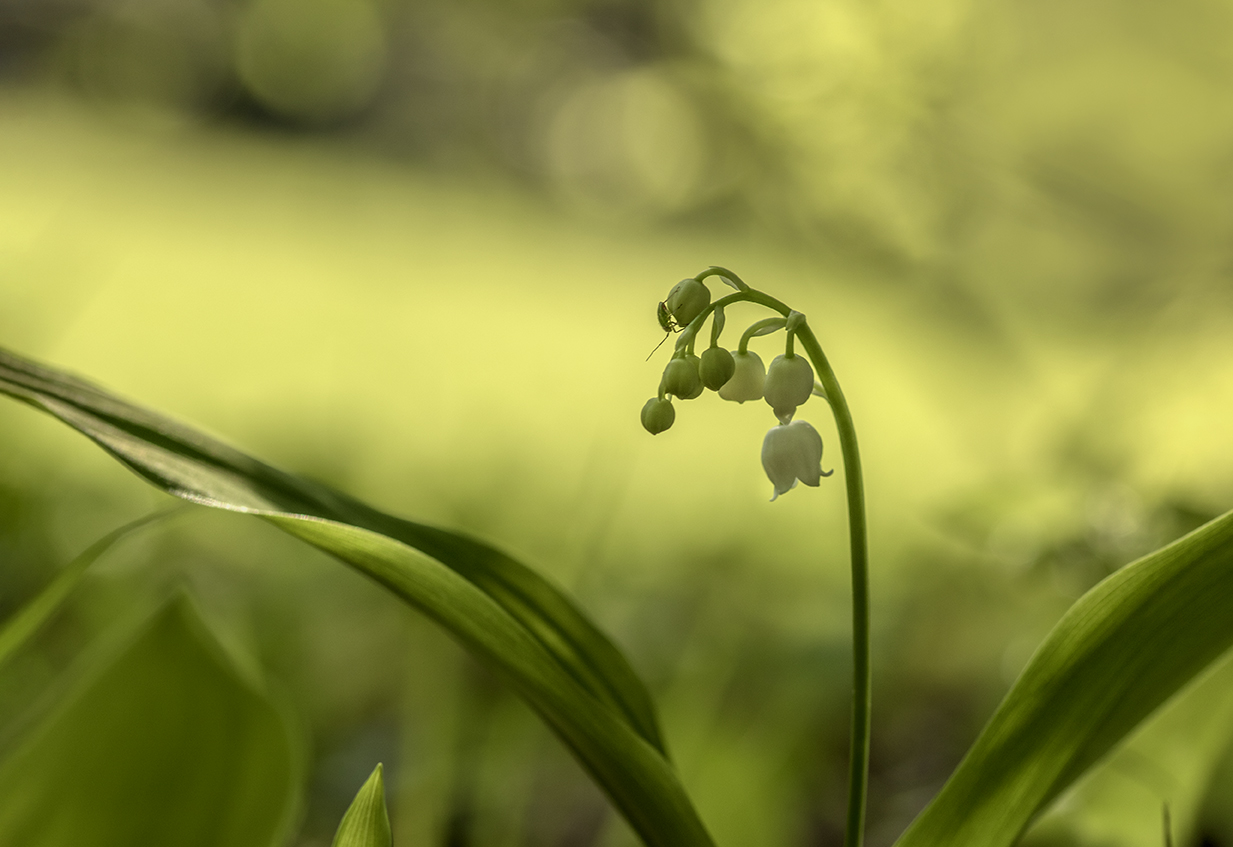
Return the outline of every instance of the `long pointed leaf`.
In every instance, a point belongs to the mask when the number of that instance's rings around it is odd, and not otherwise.
[[[1147,717],[1233,645],[1233,513],[1227,514],[1108,577],[1076,602],[1046,638],[950,780],[897,843],[897,847],[1003,847],[1014,843],[1035,815]]]
[[[166,492],[204,505],[256,514],[370,575],[441,623],[468,646],[507,672],[520,692],[564,740],[648,844],[681,847],[711,843],[666,758],[649,695],[621,653],[557,588],[512,558],[473,539],[387,515],[333,489],[285,473],[187,427],[122,400],[78,379],[0,350],[0,391],[48,412],[89,437],[131,469]]]
[[[1166,705],[1134,731],[1129,739],[1094,767],[1042,815],[1023,838],[1023,844],[1044,847],[1063,844],[1079,847],[1114,845],[1121,847],[1162,847],[1162,811],[1167,804],[1172,827],[1183,845],[1194,843],[1199,811],[1214,774],[1233,737],[1233,664],[1226,659],[1219,661],[1219,667]]]
[[[649,693],[621,653],[561,591],[513,558],[474,539],[385,514],[343,493],[281,471],[175,421],[122,400],[82,380],[0,350],[0,391],[50,412],[89,437],[137,473],[171,494],[199,503],[234,510],[268,510],[326,518],[368,528],[401,541],[443,562],[492,595],[509,613],[534,632],[591,693],[618,709],[652,746],[665,750]]]
[[[37,632],[64,603],[81,580],[90,566],[116,543],[133,532],[171,515],[177,510],[171,510],[145,516],[116,529],[99,539],[71,561],[44,589],[0,626],[0,664],[2,664]]]

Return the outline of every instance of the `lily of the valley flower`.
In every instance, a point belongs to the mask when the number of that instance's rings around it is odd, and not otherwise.
[[[822,438],[807,421],[799,420],[788,424],[782,424],[772,427],[765,437],[762,449],[762,462],[766,473],[774,487],[773,501],[779,496],[794,488],[798,481],[816,488],[822,477],[830,476],[834,471],[822,472],[821,463],[823,449]]]
[[[766,373],[765,368],[759,356],[752,351],[738,352],[732,354],[735,366],[733,375],[719,390],[719,396],[723,399],[742,403],[748,400],[756,400],[762,397]]]

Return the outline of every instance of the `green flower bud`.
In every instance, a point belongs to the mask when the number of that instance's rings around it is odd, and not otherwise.
[[[764,398],[774,411],[775,415],[783,422],[790,420],[799,406],[808,400],[812,393],[814,384],[814,377],[812,369],[804,356],[796,355],[790,358],[780,355],[773,360],[767,371],[764,389]]]
[[[680,395],[680,399],[685,400],[690,400],[698,398],[703,392],[704,386],[700,377],[700,361],[699,357],[693,354],[687,354],[686,358],[693,366],[695,372],[699,374],[699,379],[693,392],[686,394]]]
[[[663,398],[651,398],[644,406],[641,412],[641,421],[643,426],[650,434],[655,435],[670,428],[674,422],[675,412],[670,400]]]
[[[702,382],[707,388],[717,391],[725,385],[732,377],[736,368],[735,362],[730,352],[724,348],[712,347],[704,351],[700,360],[700,375]]]
[[[766,372],[760,357],[751,351],[733,353],[734,371],[732,376],[719,390],[719,396],[723,399],[741,403],[762,398]]]
[[[662,389],[665,393],[671,394],[681,399],[694,399],[702,393],[702,385],[699,373],[699,360],[697,356],[689,355],[671,359],[664,370]]]
[[[685,327],[706,309],[711,303],[711,294],[706,285],[692,278],[683,280],[673,287],[664,303],[679,327]]]

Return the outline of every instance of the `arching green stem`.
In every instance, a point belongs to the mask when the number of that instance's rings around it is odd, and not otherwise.
[[[833,413],[842,451],[848,508],[853,610],[853,689],[848,806],[844,847],[860,847],[863,842],[869,763],[871,722],[871,673],[870,610],[867,523],[862,470],[855,429],[845,397],[826,357],[811,327],[804,320],[797,326],[795,335],[812,363]],[[711,310],[738,302],[752,302],[776,311],[786,318],[793,312],[786,304],[761,292],[747,287],[735,273],[720,267],[713,267],[697,275],[699,280],[715,275],[722,275],[738,283],[742,290],[716,300],[684,330],[696,335]]]
[[[852,585],[853,667],[853,693],[851,725],[848,809],[844,843],[846,847],[860,847],[863,841],[869,766],[871,723],[871,666],[869,581],[867,527],[862,468],[855,429],[847,402],[827,359],[811,328],[804,323],[795,334],[811,360],[832,409],[840,441],[849,514],[849,533]]]
[[[753,337],[763,335],[785,327],[787,321],[782,318],[767,318],[754,323],[745,331],[741,337],[738,348],[738,352],[743,354],[747,352],[748,343]]]

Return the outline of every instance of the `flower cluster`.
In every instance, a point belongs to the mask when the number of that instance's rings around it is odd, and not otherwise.
[[[714,269],[677,283],[657,308],[657,318],[665,332],[679,332],[673,355],[664,370],[657,395],[646,402],[641,413],[642,426],[653,435],[668,430],[676,420],[672,400],[693,400],[707,389],[717,392],[722,399],[742,403],[763,398],[779,421],[765,436],[762,449],[762,464],[775,489],[772,500],[794,487],[798,481],[814,487],[831,472],[821,471],[822,439],[808,422],[793,419],[798,407],[819,391],[815,386],[813,370],[807,358],[794,352],[794,335],[806,325],[804,315],[791,310],[786,317],[769,318],[756,322],[745,331],[735,351],[718,344],[725,324],[725,304],[743,301],[765,302],[768,298],[755,299],[754,292],[738,280],[732,281]],[[750,339],[782,330],[786,332],[785,350],[766,367],[757,353],[747,349]],[[702,280],[707,276],[717,276],[738,291],[712,304],[711,292]],[[694,354],[695,340],[709,315],[711,319],[711,342],[701,356]]]

